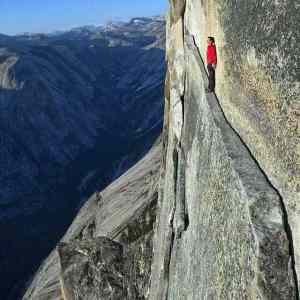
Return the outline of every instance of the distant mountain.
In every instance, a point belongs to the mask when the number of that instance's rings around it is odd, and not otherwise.
[[[163,114],[163,84],[165,68],[164,59],[165,24],[161,18],[136,18],[126,23],[115,23],[100,27],[88,26],[53,34],[25,34],[13,37],[0,35],[0,190],[0,266],[2,279],[0,285],[0,299],[16,299],[25,281],[54,246],[72,220],[79,208],[94,190],[104,187],[113,179],[120,175],[137,161],[150,147],[161,131]]]

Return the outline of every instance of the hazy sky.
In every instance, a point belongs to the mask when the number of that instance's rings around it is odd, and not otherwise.
[[[0,0],[0,33],[11,34],[26,32],[50,32],[56,30],[62,30],[78,26],[94,24],[102,24],[110,20],[125,19],[138,16],[149,16],[161,14],[166,11],[168,0],[85,0]]]

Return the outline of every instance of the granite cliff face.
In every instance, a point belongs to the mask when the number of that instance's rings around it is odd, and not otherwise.
[[[162,146],[159,139],[146,156],[133,167],[102,191],[96,192],[82,208],[58,246],[42,264],[22,299],[48,300],[73,299],[146,299],[148,294],[152,252],[153,227],[156,217],[156,207],[158,192],[159,175]]]
[[[165,162],[162,176],[152,268],[150,299],[299,299],[297,278],[299,245],[297,241],[299,220],[297,208],[299,197],[299,174],[298,166],[299,123],[299,61],[294,52],[299,41],[297,29],[300,20],[296,20],[297,8],[294,1],[286,1],[280,4],[274,1],[188,1],[171,1],[167,29],[167,48],[168,66],[166,84],[166,102],[164,139],[166,146]],[[219,65],[217,71],[217,96],[205,93],[207,78],[202,58],[205,57],[207,35],[216,36],[219,58]],[[287,17],[291,22],[289,26],[280,26]]]
[[[170,1],[171,10],[168,17],[167,50],[168,64],[166,88],[165,139],[167,145],[159,204],[150,293],[149,299],[299,299],[297,276],[298,269],[297,254],[300,248],[297,244],[297,211],[289,208],[290,204],[297,205],[299,178],[297,149],[299,112],[299,78],[296,74],[299,64],[295,55],[297,35],[296,7],[294,0],[279,4],[275,1],[252,2],[187,0],[183,1]],[[207,79],[202,57],[205,57],[207,35],[216,36],[219,58],[217,74],[217,95],[204,93]],[[279,27],[288,14],[293,26]],[[293,118],[293,129],[287,127],[288,118]],[[289,51],[286,47],[287,42],[293,50]],[[282,92],[294,95],[288,98]],[[281,39],[274,39],[277,35],[281,35]],[[279,149],[283,142],[287,146]],[[293,66],[288,67],[289,61]]]
[[[299,299],[298,281],[299,267],[298,222],[299,179],[298,160],[299,118],[299,58],[296,54],[299,22],[296,3],[292,1],[266,1],[170,0],[170,9],[167,19],[167,37],[166,42],[167,70],[165,86],[165,112],[162,138],[142,161],[100,194],[95,194],[87,203],[56,250],[43,264],[23,299],[103,299],[148,299],[155,300],[178,299],[250,300]],[[207,76],[203,60],[208,34],[216,37],[219,57],[216,94],[206,94]]]
[[[220,58],[217,74],[217,94],[228,119],[241,136],[243,140],[272,184],[277,190],[282,198],[284,206],[287,211],[288,222],[291,228],[293,237],[297,272],[300,271],[299,199],[300,195],[300,153],[299,149],[300,141],[300,105],[299,42],[300,38],[298,29],[300,8],[296,1],[251,1],[240,1],[236,3],[232,1],[186,1],[186,26],[197,41],[201,54],[204,55],[205,47],[205,36],[214,35],[217,41],[217,50]]]
[[[0,293],[1,299],[14,299],[23,282],[50,252],[64,233],[80,207],[95,190],[101,189],[124,172],[146,153],[161,132],[163,113],[163,99],[165,24],[163,19],[158,18],[137,18],[125,23],[112,23],[103,27],[90,27],[76,28],[71,31],[48,35],[24,35],[12,37],[0,36],[0,232],[0,264],[1,274]]]

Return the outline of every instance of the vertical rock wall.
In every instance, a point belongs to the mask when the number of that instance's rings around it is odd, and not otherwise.
[[[293,240],[297,273],[300,275],[300,224],[299,220],[300,208],[300,106],[300,47],[299,20],[300,7],[295,0],[279,1],[274,0],[252,1],[243,0],[239,1],[203,0],[186,0],[185,28],[194,36],[203,58],[205,54],[207,35],[215,36],[218,54],[217,83],[216,92],[228,119],[241,136],[260,166],[282,198]]]
[[[291,221],[295,212],[286,208],[287,203],[296,197],[295,190],[288,190],[284,181],[276,187],[276,183],[286,176],[284,168],[277,177],[272,176],[273,168],[277,168],[266,154],[270,147],[285,134],[279,127],[274,127],[272,132],[278,132],[275,140],[272,135],[268,138],[269,131],[253,134],[259,120],[242,110],[243,103],[247,101],[246,85],[238,81],[243,79],[242,74],[235,70],[242,70],[238,60],[225,60],[225,51],[219,50],[219,64],[217,75],[219,101],[214,94],[205,94],[207,79],[202,58],[206,47],[205,43],[207,34],[216,36],[218,42],[225,44],[226,36],[224,21],[230,17],[222,5],[236,9],[230,1],[223,2],[194,0],[180,1],[172,0],[170,4],[167,35],[167,55],[168,67],[166,84],[165,141],[165,163],[160,184],[159,206],[154,244],[154,257],[152,265],[150,299],[298,299],[296,268],[294,264],[294,245],[290,226],[296,230]],[[254,117],[261,117],[264,123],[272,124],[265,119],[267,112],[257,106],[252,94],[251,102],[247,103],[255,113]],[[256,10],[247,11],[253,4],[239,8],[240,17]],[[284,160],[283,153],[277,157],[275,149],[272,158]],[[231,61],[232,74],[225,73]],[[238,105],[232,108],[237,97],[241,97]],[[238,43],[235,53],[243,53]],[[257,63],[257,71],[267,70]],[[230,30],[237,30],[237,38],[240,29],[237,25]],[[260,80],[257,74],[252,76],[252,80]],[[291,181],[298,182],[295,175]],[[259,85],[254,95],[260,92]],[[270,90],[270,95],[275,94],[274,90]],[[270,72],[280,72],[274,68]],[[236,90],[235,98],[231,97]],[[296,83],[292,88],[297,89]],[[258,8],[262,5],[257,3]]]

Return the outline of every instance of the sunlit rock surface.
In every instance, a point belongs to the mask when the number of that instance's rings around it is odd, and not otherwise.
[[[273,186],[277,189],[282,198],[292,232],[297,272],[300,274],[300,224],[299,220],[300,176],[300,80],[299,67],[300,63],[299,48],[299,18],[300,8],[296,1],[277,1],[273,0],[263,1],[192,1],[186,1],[185,26],[194,37],[201,53],[204,58],[206,46],[206,39],[208,35],[215,36],[219,61],[216,74],[217,80],[216,88],[218,97],[228,119],[244,141]]]
[[[160,186],[151,277],[150,299],[298,299],[297,278],[297,230],[293,222],[297,210],[289,210],[288,205],[297,198],[298,174],[296,170],[297,157],[293,156],[290,166],[284,169],[278,169],[280,163],[286,160],[289,153],[294,153],[298,137],[295,131],[291,131],[291,136],[287,136],[286,128],[281,128],[278,120],[269,119],[268,112],[285,118],[285,111],[267,111],[268,101],[262,103],[260,97],[263,92],[272,97],[279,88],[296,96],[299,91],[298,77],[294,76],[295,68],[285,78],[278,75],[288,72],[286,65],[272,63],[275,51],[280,62],[294,57],[294,50],[288,51],[283,44],[266,30],[254,31],[259,26],[270,29],[274,35],[288,37],[297,35],[295,27],[279,27],[280,20],[287,14],[295,21],[296,13],[293,0],[280,4],[274,1],[265,2],[203,1],[170,1],[171,7],[167,24],[167,50],[168,66],[166,83],[165,126],[163,138],[166,152]],[[217,71],[217,96],[205,92],[207,77],[202,59],[205,55],[207,35],[215,35],[219,52],[219,65]],[[250,79],[261,84],[248,91],[241,72],[243,59],[247,58],[246,48],[256,48],[259,53],[265,45],[271,46],[257,58],[255,72]],[[280,97],[273,101],[287,102],[289,107],[296,107],[298,99],[293,97],[289,100]],[[268,87],[263,87],[259,73],[268,73]],[[288,147],[279,151],[275,144],[288,142]],[[226,51],[233,53],[231,59],[225,56]],[[254,128],[265,129],[258,132],[254,135]],[[278,175],[274,176],[272,169],[278,170]],[[293,184],[288,187],[284,178]],[[270,130],[263,128],[263,124],[267,124]],[[247,105],[248,113],[243,110]],[[227,94],[229,88],[233,93]],[[226,69],[229,73],[221,73]],[[291,47],[297,47],[291,42]]]

